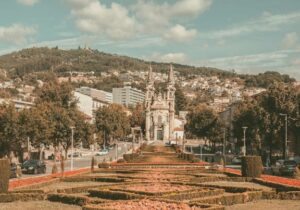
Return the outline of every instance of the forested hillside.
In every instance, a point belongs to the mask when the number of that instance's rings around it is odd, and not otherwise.
[[[48,48],[44,47],[42,48],[32,48],[26,49],[6,55],[0,56],[0,68],[8,70],[10,76],[15,77],[22,77],[26,74],[41,71],[53,71],[57,73],[62,74],[71,70],[76,71],[91,71],[95,72],[95,75],[99,75],[101,72],[105,72],[111,70],[117,70],[121,71],[126,70],[138,71],[143,70],[147,70],[149,66],[149,62],[134,58],[112,54],[104,53],[97,50],[84,49],[68,50],[64,50],[56,48]],[[184,65],[174,64],[176,71],[180,72],[184,75],[187,75],[191,73],[198,74],[202,74],[207,76],[211,76],[215,75],[229,77],[233,75],[233,73],[213,68],[205,67],[195,67]],[[167,63],[158,63],[152,62],[152,65],[155,71],[162,72],[168,69]]]

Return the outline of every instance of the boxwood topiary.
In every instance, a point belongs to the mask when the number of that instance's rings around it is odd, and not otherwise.
[[[7,193],[8,191],[9,184],[10,172],[10,161],[7,159],[0,159],[0,193]]]
[[[261,174],[262,174],[263,168],[262,161],[260,156],[243,156],[241,160],[242,172],[242,176],[245,177],[260,178]]]

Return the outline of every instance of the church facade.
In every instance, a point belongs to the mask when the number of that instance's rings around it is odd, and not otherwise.
[[[172,65],[170,65],[168,77],[167,86],[165,90],[161,92],[162,91],[156,91],[154,84],[154,80],[152,72],[152,67],[150,66],[147,82],[145,99],[146,119],[146,124],[145,128],[146,134],[146,139],[149,141],[155,141],[160,140],[166,142],[174,139],[174,131],[175,109],[175,85],[174,74]]]

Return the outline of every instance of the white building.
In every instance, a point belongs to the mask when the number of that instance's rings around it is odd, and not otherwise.
[[[76,92],[78,92],[91,97],[98,100],[98,101],[106,103],[112,103],[113,101],[113,97],[112,93],[101,90],[96,89],[88,87],[81,87],[76,89]]]
[[[122,88],[113,88],[113,103],[120,104],[128,107],[129,106],[131,105],[134,106],[139,103],[141,104],[143,103],[145,99],[145,95],[143,91],[137,89],[130,86],[125,86]]]
[[[94,115],[95,111],[99,108],[105,106],[106,106],[110,103],[103,101],[99,100],[96,98],[92,98],[92,97],[82,93],[78,92],[74,92],[74,95],[77,100],[78,100],[78,104],[77,104],[80,111],[93,121],[95,116]]]

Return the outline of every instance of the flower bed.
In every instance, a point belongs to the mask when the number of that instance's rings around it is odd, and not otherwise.
[[[126,180],[122,178],[113,177],[109,177],[93,176],[76,176],[78,177],[73,177],[63,178],[62,181],[69,182],[84,182],[88,181],[101,182],[123,182]]]
[[[194,210],[203,209],[196,205],[192,206],[189,205],[184,203],[157,201],[145,199],[142,200],[126,201],[113,202],[99,205],[91,205],[85,206],[84,205],[83,210],[109,210],[107,209],[114,210],[131,210],[135,209],[142,210],[154,210],[163,209],[184,210]],[[212,210],[209,205],[203,205],[204,209],[208,209]],[[215,210],[217,210],[216,207]]]
[[[15,180],[10,181],[9,186],[9,190],[13,190],[13,189],[22,187],[26,187],[37,184],[46,183],[55,180],[63,174],[60,173],[56,173],[58,174],[53,174],[44,176],[28,178],[21,179]],[[65,178],[66,177],[73,176],[80,174],[89,172],[91,170],[88,168],[82,168],[84,169],[80,169],[72,171],[68,171],[64,173]]]
[[[122,188],[118,188],[129,192],[141,194],[154,195],[155,195],[167,193],[173,193],[185,191],[195,190],[196,188],[192,186],[184,185],[176,185],[165,183],[153,183],[149,184],[142,184],[123,186]]]

